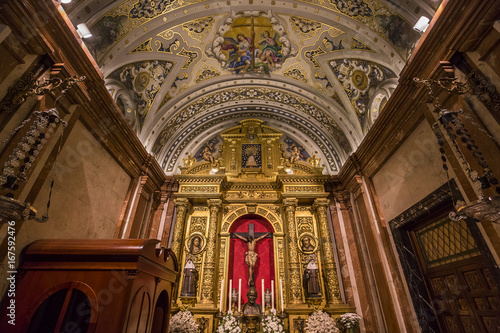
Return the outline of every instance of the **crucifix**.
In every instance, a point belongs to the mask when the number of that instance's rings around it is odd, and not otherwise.
[[[248,233],[232,233],[231,236],[233,238],[238,238],[243,241],[247,243],[248,247],[246,254],[245,261],[249,268],[249,286],[255,286],[254,275],[254,268],[257,261],[257,254],[255,251],[256,243],[262,239],[267,237],[272,238],[273,234],[268,232],[264,233],[255,233],[254,224],[250,223],[248,228],[249,228]]]

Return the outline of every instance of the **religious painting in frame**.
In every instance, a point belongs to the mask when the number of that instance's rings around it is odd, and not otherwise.
[[[262,166],[261,155],[261,145],[259,144],[242,144],[242,163],[241,167],[244,168],[261,168]]]
[[[204,250],[206,243],[205,237],[202,233],[198,232],[193,232],[186,240],[186,248],[188,253],[195,255],[200,253]]]
[[[273,71],[281,68],[286,59],[297,54],[296,49],[292,45],[285,28],[278,17],[274,15],[272,11],[267,12],[247,11],[231,11],[223,22],[218,28],[214,40],[207,46],[206,51],[207,55],[217,59],[223,68],[230,71],[235,74],[255,73],[268,75]]]
[[[304,233],[299,237],[298,242],[299,248],[303,253],[308,254],[316,252],[317,248],[318,242],[316,238],[313,234],[309,233]]]

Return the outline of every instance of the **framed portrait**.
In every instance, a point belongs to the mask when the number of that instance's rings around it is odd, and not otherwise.
[[[191,254],[194,255],[201,253],[205,248],[206,244],[206,241],[205,237],[202,233],[198,232],[193,232],[186,240],[186,251]]]
[[[318,245],[317,237],[310,233],[304,233],[299,236],[298,241],[298,246],[301,252],[307,254],[313,253],[316,252]]]

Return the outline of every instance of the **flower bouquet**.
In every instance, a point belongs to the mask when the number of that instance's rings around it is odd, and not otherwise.
[[[199,333],[199,329],[191,312],[187,310],[183,310],[175,314],[170,320],[169,333]]]
[[[340,324],[343,329],[348,330],[356,327],[359,326],[359,321],[361,320],[361,316],[355,313],[346,313],[342,315],[341,315],[339,320]]]
[[[219,322],[219,324],[217,328],[216,333],[241,333],[241,329],[238,322],[237,318],[231,313],[233,312],[228,312]]]
[[[334,319],[327,313],[319,310],[312,313],[309,317],[306,323],[305,330],[306,333],[336,333],[340,330],[336,327]]]
[[[276,314],[276,310],[272,309],[270,315],[266,316],[263,317],[262,321],[262,325],[263,333],[284,333],[285,329],[282,321]]]

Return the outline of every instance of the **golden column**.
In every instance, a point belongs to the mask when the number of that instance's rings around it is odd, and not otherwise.
[[[181,250],[183,241],[185,222],[186,216],[189,209],[191,205],[187,198],[179,198],[174,200],[174,204],[176,208],[176,217],[172,242],[170,247],[172,251],[175,255],[179,263],[181,260],[180,256],[181,254]]]
[[[290,304],[298,304],[302,303],[302,291],[300,275],[301,275],[300,268],[300,263],[295,216],[295,209],[298,203],[298,199],[292,198],[288,198],[283,200],[285,211],[286,224],[288,229],[288,233],[289,270]]]
[[[210,217],[208,229],[209,230],[206,248],[206,254],[203,273],[202,291],[201,296],[200,303],[209,304],[213,304],[213,293],[215,270],[215,258],[217,234],[219,213],[221,208],[222,200],[218,199],[210,199],[206,201],[210,210]]]
[[[329,199],[321,198],[315,200],[312,208],[317,214],[320,231],[322,249],[325,274],[324,275],[326,279],[326,286],[329,304],[343,304],[341,296],[337,272],[336,265],[334,259],[333,248],[330,236],[327,217],[327,207],[329,203]]]

